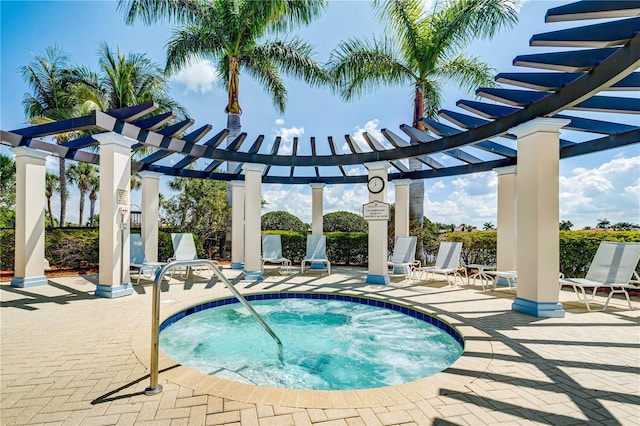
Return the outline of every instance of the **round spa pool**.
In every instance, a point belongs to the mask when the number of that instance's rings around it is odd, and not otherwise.
[[[159,345],[167,355],[181,364],[207,374],[235,381],[266,386],[298,389],[335,390],[370,388],[400,384],[426,377],[447,368],[463,353],[463,340],[455,329],[436,318],[410,308],[372,299],[342,295],[307,293],[271,293],[246,296],[256,311],[260,314],[282,341],[282,353],[278,351],[277,344],[240,303],[234,298],[213,301],[193,307],[172,316],[161,324]]]

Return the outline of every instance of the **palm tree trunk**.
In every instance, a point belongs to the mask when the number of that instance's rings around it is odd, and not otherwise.
[[[66,211],[67,191],[66,168],[66,162],[64,158],[60,157],[59,160],[59,170],[60,184],[59,182],[60,190],[60,221],[59,226],[62,227],[65,225]]]
[[[90,213],[89,226],[93,228],[94,222],[95,208],[95,204],[97,197],[94,191],[92,191],[89,196],[90,202]]]
[[[83,215],[84,209],[85,199],[85,195],[86,191],[80,191],[79,213],[79,219],[78,226],[82,226]]]
[[[415,180],[410,184],[409,203],[409,210],[410,220],[418,221],[421,229],[423,227],[424,209],[424,184],[423,180]],[[423,92],[420,86],[416,85],[415,89],[414,106],[413,127],[419,130],[424,130],[423,125],[418,121],[424,114],[424,103]],[[412,158],[409,161],[409,166],[411,171],[422,171],[422,163],[416,159]]]
[[[52,213],[51,202],[51,196],[48,196],[47,199],[47,207],[49,215],[50,222],[50,226],[53,227],[55,224],[54,218]]]

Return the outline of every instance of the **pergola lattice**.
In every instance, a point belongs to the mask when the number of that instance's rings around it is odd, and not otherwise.
[[[270,149],[266,148],[264,135],[260,135],[249,146],[245,132],[222,147],[229,132],[225,129],[212,136],[208,135],[213,126],[208,124],[190,131],[194,123],[191,119],[171,124],[176,115],[170,111],[152,115],[158,108],[150,104],[91,114],[78,118],[2,132],[2,143],[11,146],[29,146],[68,159],[99,164],[99,154],[86,149],[99,145],[93,135],[83,136],[58,145],[40,138],[66,132],[86,130],[95,134],[113,132],[136,140],[133,151],[148,147],[154,152],[132,163],[134,171],[148,170],[166,175],[231,181],[244,179],[242,164],[247,163],[264,164],[262,183],[305,184],[316,182],[338,184],[367,182],[367,173],[349,175],[344,166],[387,160],[395,170],[389,176],[389,180],[432,178],[485,171],[517,164],[517,151],[509,141],[516,139],[508,130],[538,117],[567,118],[571,123],[564,128],[585,134],[581,142],[562,139],[560,143],[560,159],[634,144],[640,142],[640,126],[574,116],[570,111],[586,111],[602,113],[635,114],[640,113],[640,98],[600,95],[609,91],[636,91],[640,89],[640,72],[634,72],[640,64],[640,1],[593,1],[589,0],[550,9],[545,17],[547,22],[600,19],[605,22],[534,35],[529,42],[531,46],[580,48],[575,49],[517,56],[512,63],[517,66],[546,70],[541,72],[512,72],[496,74],[496,82],[519,88],[478,88],[476,95],[496,102],[458,101],[457,106],[474,115],[442,109],[438,114],[450,124],[425,118],[421,121],[435,136],[404,124],[399,127],[405,135],[401,136],[388,129],[381,130],[386,141],[378,141],[371,134],[363,133],[369,149],[361,149],[349,135],[345,136],[350,152],[340,152],[334,138],[329,136],[325,145],[312,136],[309,141],[310,155],[297,154],[303,142],[294,137],[291,155],[280,154],[281,137],[277,137]],[[424,164],[424,170],[412,172],[402,160],[415,157]],[[447,167],[436,159],[441,154],[454,160]],[[182,157],[173,165],[165,165],[168,158]],[[276,173],[283,166],[288,173]]]

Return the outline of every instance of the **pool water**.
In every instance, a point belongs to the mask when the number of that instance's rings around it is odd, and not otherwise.
[[[236,303],[203,310],[185,317],[164,328],[160,334],[160,346],[165,353],[181,364],[211,375],[235,381],[267,386],[299,389],[338,390],[370,388],[399,384],[419,379],[444,370],[462,354],[462,346],[445,331],[431,324],[396,311],[356,303],[334,300],[277,299],[250,302],[283,342],[282,354],[273,340],[241,304]]]

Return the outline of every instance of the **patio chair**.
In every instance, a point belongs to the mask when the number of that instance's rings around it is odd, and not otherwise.
[[[196,249],[193,234],[189,233],[172,233],[171,236],[174,252],[174,256],[168,260],[170,261],[178,260],[195,260],[199,259]],[[201,266],[191,267],[181,268],[182,272],[182,277],[187,277],[190,271],[193,272],[200,272],[204,270],[210,271],[213,276],[213,271],[207,266]],[[220,267],[218,263],[214,261],[214,262],[218,268]]]
[[[147,261],[142,240],[140,234],[130,234],[130,267],[137,268],[138,270],[136,285],[139,285],[140,278],[143,277],[153,280],[157,271],[167,264],[164,262],[151,262]]]
[[[426,273],[426,279],[429,279],[429,275],[433,276],[434,273],[444,274],[449,284],[452,286],[456,285],[455,281],[458,276],[463,283],[462,277],[459,272],[462,244],[461,242],[443,242],[440,243],[435,265],[427,267],[421,267],[417,269],[421,276]],[[452,275],[453,277],[453,281],[448,277]]]
[[[602,241],[590,265],[585,278],[560,278],[559,282],[561,286],[566,285],[572,286],[578,300],[586,305],[587,310],[591,311],[590,304],[594,299],[598,289],[607,289],[609,293],[602,309],[603,312],[607,307],[614,293],[624,293],[630,309],[633,310],[627,289],[635,288],[630,282],[640,259],[640,243],[627,243]],[[593,289],[589,297],[586,292],[586,288]]]
[[[280,269],[286,273],[291,273],[291,261],[283,256],[282,251],[281,235],[271,234],[271,235],[262,235],[262,271],[264,271],[264,267],[266,263],[272,263],[281,264]]]
[[[328,271],[329,276],[331,272],[331,264],[326,255],[326,235],[308,235],[307,238],[305,258],[301,262],[301,273],[304,273],[304,269],[305,263],[321,263],[325,265]]]
[[[395,241],[393,252],[388,261],[388,266],[391,270],[392,273],[399,269],[401,269],[405,276],[405,278],[411,278],[413,269],[416,265],[415,255],[416,253],[417,237],[413,236],[408,237],[397,237]]]

